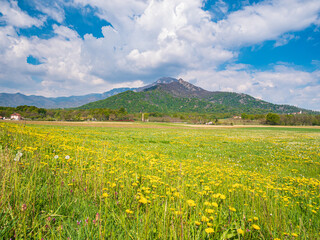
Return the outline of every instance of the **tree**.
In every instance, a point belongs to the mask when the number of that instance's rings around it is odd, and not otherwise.
[[[272,125],[278,125],[280,122],[280,116],[278,114],[272,113],[268,113],[266,116],[266,123]]]

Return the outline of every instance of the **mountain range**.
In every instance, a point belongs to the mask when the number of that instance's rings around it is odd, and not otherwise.
[[[53,98],[49,98],[41,96],[31,95],[29,96],[19,93],[12,94],[8,93],[0,93],[0,106],[9,107],[16,107],[20,105],[24,105],[35,106],[39,108],[45,108],[49,109],[56,108],[69,108],[78,107],[85,104],[96,101],[101,100],[122,92],[135,89],[131,88],[116,88],[109,91],[100,94],[96,93],[81,96],[59,97]]]
[[[178,112],[217,113],[228,113],[237,114],[245,112],[254,114],[271,112],[284,114],[285,113],[294,113],[298,112],[311,113],[316,113],[312,111],[288,105],[282,105],[270,103],[253,97],[249,95],[240,93],[215,91],[208,91],[183,80],[169,77],[164,77],[151,84],[138,88],[117,88],[101,94],[90,94],[82,96],[77,96],[50,98],[32,95],[28,96],[18,93],[14,94],[0,93],[0,106],[15,107],[21,105],[26,105],[44,108],[71,108],[86,109],[103,108],[118,109],[122,107],[126,109],[128,113],[147,112],[152,112],[171,113]]]
[[[132,91],[126,91],[102,100],[83,105],[78,109],[106,108],[117,109],[124,107],[129,113],[144,112],[160,112],[164,113],[185,112],[210,113],[231,113],[236,114],[245,112],[258,114],[271,112],[278,113],[295,113],[301,111],[305,113],[315,113],[312,111],[288,105],[283,105],[273,104],[253,97],[246,94],[230,92],[222,92],[218,91],[212,92],[193,85],[181,79],[164,77],[151,84],[144,87],[135,89]]]

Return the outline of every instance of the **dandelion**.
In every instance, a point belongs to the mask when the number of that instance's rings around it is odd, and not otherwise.
[[[220,195],[220,199],[225,200],[226,198],[226,196],[224,195]]]
[[[66,160],[70,159],[70,157],[71,156],[67,155],[65,157]]]
[[[236,212],[236,209],[232,207],[229,207],[229,210],[233,212]]]
[[[244,235],[245,232],[241,229],[237,229],[237,233],[243,235]]]
[[[134,212],[129,209],[128,208],[125,212],[128,214],[134,214],[132,213]]]
[[[197,206],[196,205],[196,203],[192,200],[187,200],[187,204],[191,207]]]
[[[107,198],[109,196],[108,193],[103,193],[102,196],[103,198]]]
[[[218,204],[215,202],[213,202],[212,205],[214,207],[218,207]]]
[[[205,231],[208,235],[209,234],[214,233],[214,229],[212,228],[206,228]]]
[[[146,198],[142,197],[141,198],[139,201],[139,203],[146,204],[147,204],[148,200]]]
[[[260,230],[260,227],[258,225],[254,224],[253,223],[252,228],[256,230]]]
[[[60,156],[56,155],[55,154],[54,159],[58,159],[59,157]]]
[[[202,224],[198,221],[195,221],[195,225],[199,226],[200,225]]]
[[[214,210],[212,209],[206,209],[205,211],[209,214],[215,213],[214,212]]]
[[[202,216],[201,219],[202,222],[209,222],[209,218],[205,217],[207,216]]]
[[[298,237],[298,234],[294,233],[290,234],[294,237]]]

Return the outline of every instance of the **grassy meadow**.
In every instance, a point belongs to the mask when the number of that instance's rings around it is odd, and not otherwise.
[[[274,127],[238,128],[229,128],[207,127],[200,128],[169,124],[109,124],[107,128],[102,126],[70,125],[18,124],[0,122],[0,239],[266,239],[320,239],[320,128],[278,128]]]

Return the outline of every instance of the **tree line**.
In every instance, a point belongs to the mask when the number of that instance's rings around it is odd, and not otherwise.
[[[39,108],[32,106],[22,105],[24,106],[12,107],[0,107],[0,116],[7,118],[10,118],[10,115],[14,113],[20,113],[23,119],[30,120],[36,120],[59,121],[86,121],[91,120],[96,121],[119,120],[130,120],[130,116],[124,108],[116,109],[118,110],[103,108],[105,109],[89,109],[85,110],[75,109],[49,109]]]
[[[135,113],[129,114],[124,107],[117,109],[100,108],[94,109],[49,109],[39,108],[32,106],[22,105],[24,106],[12,107],[0,107],[0,116],[9,119],[11,114],[18,113],[24,118],[22,119],[31,120],[62,121],[128,121],[141,120],[142,113]],[[274,113],[262,114],[253,114],[241,113],[241,121],[245,120],[248,121],[257,121],[262,124],[277,125],[290,125],[294,126],[301,125],[316,125],[320,126],[320,115],[308,114],[278,114]],[[234,115],[230,113],[184,113],[180,112],[172,113],[151,112],[147,113],[144,113],[144,119],[152,121],[181,122],[185,122],[201,124],[210,123],[215,124],[219,124],[219,119],[223,119],[232,118]],[[236,118],[240,119],[240,115]]]

